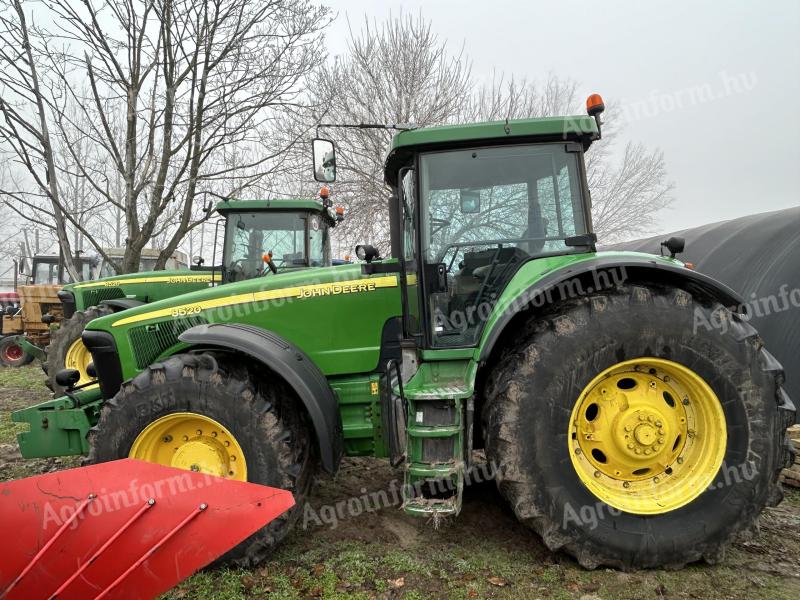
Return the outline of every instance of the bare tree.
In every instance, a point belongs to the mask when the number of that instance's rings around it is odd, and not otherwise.
[[[592,210],[593,226],[600,240],[605,243],[634,238],[651,231],[657,222],[657,213],[672,202],[673,183],[669,182],[662,151],[647,149],[643,144],[628,142],[619,157],[614,154],[615,145],[620,133],[611,103],[604,116],[603,140],[592,145],[586,156],[587,176],[592,197]],[[489,83],[480,86],[472,97],[467,110],[458,120],[465,122],[583,114],[585,110],[577,93],[577,84],[551,74],[540,83],[511,78],[507,80],[496,74]]]
[[[470,78],[470,66],[460,53],[452,54],[432,30],[430,23],[422,18],[400,15],[381,24],[366,22],[358,35],[352,32],[347,55],[317,71],[313,88],[328,93],[324,105],[327,110],[317,118],[323,122],[344,124],[367,123],[433,125],[449,121],[462,110],[466,102]],[[383,161],[392,136],[397,131],[376,129],[336,129],[334,134],[322,128],[321,133],[331,134],[337,141],[337,167],[340,183],[335,186],[336,199],[348,207],[348,216],[341,228],[337,227],[337,239],[340,245],[350,248],[357,242],[369,240],[388,253],[389,243],[386,234],[386,189],[383,183]]]
[[[469,59],[462,53],[450,54],[423,17],[391,17],[381,25],[367,22],[359,33],[352,33],[347,55],[320,69],[314,89],[328,91],[327,112],[317,116],[321,122],[412,124],[420,126],[564,115],[586,114],[575,82],[551,74],[539,81],[522,80],[495,73],[487,83],[479,84],[471,77]],[[620,157],[614,154],[614,144],[618,136],[613,117],[613,106],[609,106],[602,142],[593,145],[586,157],[589,181],[592,192],[594,227],[603,242],[639,235],[654,226],[657,211],[670,203],[672,186],[668,181],[663,156],[640,145],[628,144]],[[386,199],[387,191],[383,183],[383,163],[394,131],[338,129],[333,133],[320,130],[337,141],[337,167],[340,181],[335,186],[336,198],[348,206],[348,217],[337,237],[348,247],[359,241],[373,241],[384,251],[388,250]],[[306,156],[303,176],[308,178],[309,168]]]
[[[162,244],[157,268],[161,268],[186,234],[205,219],[198,198],[228,198],[240,194],[268,177],[296,139],[280,139],[288,145],[272,143],[270,134],[281,114],[305,110],[303,79],[326,58],[319,34],[329,21],[328,11],[305,0],[109,0],[102,2],[51,0],[45,21],[53,24],[29,26],[32,63],[47,73],[43,96],[42,122],[57,132],[60,152],[51,171],[82,185],[81,192],[103,208],[96,217],[103,222],[124,221],[126,253],[119,265],[103,253],[103,235],[74,216],[68,203],[49,192],[55,214],[64,215],[75,230],[120,272],[136,271],[142,249],[156,239]],[[24,77],[9,83],[0,77],[0,100],[10,105],[30,97],[31,82]],[[16,191],[14,201],[27,203],[34,212],[43,210],[37,199],[46,181],[37,181],[34,191]],[[0,34],[0,67],[14,59],[12,37]],[[5,139],[13,146],[21,137],[11,130]],[[17,11],[14,23],[24,20],[21,9]],[[229,157],[247,148],[234,163]]]
[[[0,139],[35,182],[41,196],[46,197],[49,202],[50,210],[41,210],[48,216],[64,255],[64,266],[74,280],[80,276],[72,256],[58,184],[59,178],[53,144],[50,135],[46,100],[43,94],[39,73],[39,69],[31,42],[28,24],[20,0],[6,2],[5,11],[0,17],[0,63],[3,67],[0,71],[0,85],[4,89],[0,101],[0,110],[3,120],[0,130]],[[20,206],[13,208],[24,218],[33,206],[25,194],[9,190],[0,190],[1,194],[16,200]]]

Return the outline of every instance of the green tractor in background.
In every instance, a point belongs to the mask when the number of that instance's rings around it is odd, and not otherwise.
[[[82,339],[91,354],[99,388],[79,387],[80,374],[66,369],[58,376],[68,395],[15,413],[12,419],[31,425],[18,439],[24,457],[87,453],[90,463],[127,457],[292,490],[297,506],[233,550],[227,558],[241,564],[255,564],[286,535],[298,518],[318,470],[335,474],[342,455],[386,457],[403,471],[403,510],[435,520],[458,514],[476,450],[483,449],[501,493],[522,523],[538,532],[550,549],[569,552],[586,568],[678,566],[701,559],[716,561],[736,532],[752,526],[764,506],[781,501],[778,473],[792,460],[784,429],[794,421],[794,407],[783,389],[784,372],[740,313],[744,301],[733,291],[679,261],[680,239],[664,242],[670,256],[596,251],[583,155],[600,136],[601,99],[592,96],[588,116],[518,120],[401,131],[395,135],[386,162],[392,258],[383,260],[369,244],[356,248],[361,263],[287,272],[197,291],[98,318],[88,323]],[[314,142],[314,174],[327,182],[335,175],[334,143],[317,138]],[[245,237],[256,226],[245,221]]]
[[[220,284],[260,277],[270,272],[331,265],[329,229],[343,219],[343,213],[332,209],[327,189],[323,188],[320,202],[313,200],[231,200],[218,203],[215,210],[222,216],[215,231],[215,245],[220,224],[225,228],[221,266],[204,267],[202,258],[197,257],[191,270],[179,269],[132,273],[65,285],[58,295],[64,309],[64,319],[51,336],[43,368],[48,375],[47,385],[57,396],[65,390],[56,380],[57,373],[65,368],[78,370],[80,374],[79,385],[91,381],[86,369],[92,358],[81,340],[81,334],[89,322],[99,317]],[[212,263],[216,261],[216,247]]]

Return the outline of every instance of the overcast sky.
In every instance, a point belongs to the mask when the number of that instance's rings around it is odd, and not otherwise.
[[[674,207],[662,213],[662,232],[800,204],[800,0],[747,1],[604,2],[493,0],[489,2],[394,0],[379,3],[366,0],[331,0],[327,3],[339,14],[328,41],[331,54],[344,53],[348,32],[347,17],[355,29],[361,26],[365,14],[380,20],[390,14],[421,12],[455,53],[463,46],[472,60],[474,76],[485,78],[494,70],[534,79],[552,72],[578,81],[581,97],[596,91],[615,104],[625,120],[624,138],[662,148],[675,189]]]

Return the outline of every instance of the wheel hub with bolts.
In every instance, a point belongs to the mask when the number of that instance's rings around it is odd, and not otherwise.
[[[4,349],[4,358],[9,362],[14,362],[20,360],[24,356],[24,352],[21,347],[17,344],[8,344]]]
[[[183,469],[241,481],[247,481],[247,469],[243,451],[237,440],[228,429],[214,419],[197,413],[174,413],[162,417],[152,422],[139,433],[130,450],[129,457]]]
[[[586,387],[576,403],[570,421],[570,456],[579,478],[598,498],[619,509],[638,514],[660,514],[685,505],[701,493],[713,480],[722,462],[726,445],[725,419],[720,403],[713,391],[698,374],[679,364],[661,359],[644,358],[622,362],[604,371]],[[695,435],[698,430],[705,435]]]
[[[675,415],[663,414],[660,410],[647,407],[636,409],[621,409],[611,436],[614,441],[627,456],[628,462],[632,459],[636,461],[646,461],[651,457],[667,457],[670,453],[665,447],[667,439],[676,439],[675,432],[679,432],[685,428],[685,420],[680,424]]]

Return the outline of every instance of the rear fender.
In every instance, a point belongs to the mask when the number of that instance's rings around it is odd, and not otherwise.
[[[329,473],[335,473],[343,452],[343,432],[337,399],[326,378],[313,361],[301,350],[289,342],[269,331],[253,326],[238,324],[211,324],[197,326],[189,329],[179,336],[179,340],[194,347],[223,349],[237,351],[254,359],[281,377],[294,389],[308,413],[317,438],[322,466]]]
[[[626,257],[601,257],[576,263],[549,273],[535,282],[512,301],[499,317],[492,319],[491,329],[485,334],[479,355],[481,364],[487,362],[509,324],[522,314],[531,311],[541,311],[565,298],[590,294],[605,287],[629,283],[651,282],[656,283],[666,283],[687,291],[699,297],[718,302],[736,312],[745,313],[745,301],[733,290],[724,284],[708,276],[675,263],[671,264],[645,257]]]

